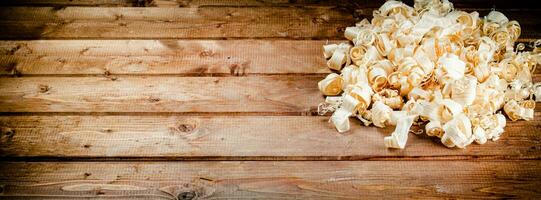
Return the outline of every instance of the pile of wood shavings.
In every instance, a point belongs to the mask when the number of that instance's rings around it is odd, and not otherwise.
[[[477,12],[469,13],[452,9],[454,5],[446,0],[416,0],[413,8],[399,1],[388,1],[375,11],[371,21],[365,19],[359,22],[353,27],[346,27],[345,36],[351,42],[325,45],[323,48],[328,67],[341,74],[332,73],[318,83],[319,88],[326,97],[325,103],[319,104],[318,111],[321,115],[333,111],[330,121],[340,133],[350,130],[350,117],[356,117],[366,126],[372,124],[377,127],[396,126],[395,132],[384,138],[384,145],[389,148],[404,148],[412,125],[421,125],[427,135],[441,138],[441,142],[446,146],[463,148],[474,142],[482,144],[490,140],[496,141],[504,131],[506,119],[501,110],[512,120],[532,120],[534,115],[535,99],[541,100],[541,85],[532,83],[531,73],[541,61],[540,41],[536,43],[532,52],[518,52],[525,47],[521,43],[515,50],[514,45],[522,32],[518,21],[511,21],[502,13],[493,11],[481,19]]]

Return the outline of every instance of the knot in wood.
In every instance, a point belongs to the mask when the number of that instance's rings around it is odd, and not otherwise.
[[[15,132],[13,129],[6,127],[0,127],[0,137],[3,138],[10,138],[14,136]]]
[[[112,76],[111,72],[107,69],[105,69],[104,74],[104,76],[112,81],[118,80],[117,79],[117,77],[113,76]]]
[[[178,134],[182,136],[184,136],[192,134],[198,132],[200,121],[197,119],[182,119],[173,125],[169,127],[170,131],[174,134]]]
[[[155,97],[150,97],[148,100],[149,102],[154,103],[158,102],[162,99]]]
[[[41,93],[45,93],[49,91],[50,89],[51,88],[47,85],[41,84],[37,87],[39,87],[39,92]]]
[[[179,124],[177,127],[179,131],[184,132],[190,132],[194,130],[195,129],[195,125],[191,124]]]
[[[213,56],[214,54],[214,52],[213,51],[209,49],[204,49],[206,50],[201,51],[199,55],[201,57],[206,57]]]
[[[178,196],[177,198],[180,200],[190,200],[194,199],[197,195],[196,192],[192,191],[187,191],[189,192],[181,192]]]
[[[329,16],[327,15],[323,15],[321,16],[320,16],[312,18],[312,22],[315,24],[321,24],[329,22]]]

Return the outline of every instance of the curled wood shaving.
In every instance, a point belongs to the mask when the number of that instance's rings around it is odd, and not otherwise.
[[[373,124],[378,127],[384,127],[389,123],[390,119],[390,115],[393,110],[389,106],[385,104],[380,101],[376,101],[372,106],[371,110],[372,117],[371,119]]]
[[[339,108],[334,112],[330,120],[335,126],[339,132],[344,132],[350,129],[349,117],[356,111],[356,107],[358,106],[360,102],[352,96],[350,95],[346,95],[343,97],[343,101]]]
[[[424,133],[430,136],[438,137],[445,146],[463,148],[472,143],[484,144],[489,140],[498,140],[504,132],[506,119],[502,112],[511,120],[533,120],[535,103],[541,101],[541,84],[532,82],[532,73],[541,61],[541,42],[537,42],[531,52],[523,51],[525,45],[514,46],[522,31],[519,22],[508,19],[502,12],[494,11],[483,17],[476,12],[470,13],[453,9],[453,4],[446,0],[416,0],[413,8],[399,1],[390,0],[374,11],[372,20],[364,19],[352,27],[346,27],[344,35],[350,42],[323,46],[323,53],[329,68],[335,71],[318,83],[319,88],[327,98],[317,109],[320,114],[333,112],[330,121],[340,133],[350,130],[350,117],[355,117],[367,126],[371,124],[378,127],[396,126],[395,132],[384,138],[384,145],[389,148],[405,148],[411,125],[424,125]]]
[[[318,88],[319,86],[320,91],[322,91],[324,95],[338,95],[342,90],[343,80],[341,76],[335,73],[331,73],[323,80],[318,83]]]
[[[514,99],[513,99],[509,101],[504,105],[504,110],[508,117],[513,121],[515,121],[521,119],[528,120],[532,120],[534,115],[535,101],[531,100],[521,101],[520,102]]]
[[[409,130],[413,123],[414,117],[415,116],[405,116],[407,117],[403,117],[397,121],[395,130],[391,135],[384,138],[384,143],[386,147],[391,148],[398,148],[403,149],[405,146],[407,141]]]

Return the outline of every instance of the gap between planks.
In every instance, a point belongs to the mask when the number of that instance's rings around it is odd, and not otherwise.
[[[116,157],[76,157],[64,156],[60,157],[50,156],[12,156],[0,157],[0,163],[9,162],[23,162],[27,163],[40,162],[140,162],[144,163],[151,162],[210,162],[233,161],[259,161],[263,162],[280,161],[297,161],[301,162],[305,161],[322,162],[343,162],[360,161],[371,162],[386,161],[390,162],[395,161],[416,161],[420,162],[427,161],[504,161],[541,161],[541,158],[521,158],[514,156],[472,156],[464,155],[460,156],[452,155],[443,155],[439,156],[425,156],[415,157],[393,156],[372,157],[368,156],[312,156],[308,157],[304,156],[256,156],[242,157],[220,156],[208,156],[186,157],[179,156],[177,157]]]

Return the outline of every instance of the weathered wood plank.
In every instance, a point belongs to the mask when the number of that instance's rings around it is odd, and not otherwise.
[[[54,56],[45,56],[41,57],[29,56],[0,56],[0,75],[12,76],[39,75],[101,75],[105,74],[116,75],[168,75],[191,76],[241,76],[245,75],[310,74],[327,74],[331,72],[326,66],[323,58],[310,57],[301,55],[276,55],[271,54],[267,57],[254,58],[250,55],[241,54],[235,59],[226,59],[231,56],[224,57],[190,56],[191,57],[167,56],[78,56],[74,57]]]
[[[202,54],[208,54],[224,56],[256,55],[259,56],[266,55],[271,52],[288,55],[301,53],[305,56],[316,54],[317,58],[322,58],[322,46],[327,43],[333,43],[344,42],[347,40],[258,40],[245,39],[241,40],[18,40],[12,40],[0,41],[0,56],[8,55],[23,56],[189,56],[199,56]]]
[[[282,74],[326,74],[330,72],[326,65],[322,55],[322,47],[325,43],[338,41],[305,40],[166,40],[39,40],[35,41],[0,41],[0,75],[67,75],[132,74],[141,75],[145,74],[206,75]]]
[[[0,39],[91,39],[96,38],[109,39],[191,38],[266,38],[315,39],[343,38],[343,28],[354,25],[353,12],[341,8],[329,6],[303,7],[212,7],[182,8],[131,8],[67,7],[63,8],[47,7],[6,7],[0,8]],[[540,10],[502,10],[509,18],[520,22],[523,29],[522,38],[541,38],[540,21],[532,18]],[[354,13],[357,18],[371,18],[373,8],[357,9]],[[485,15],[489,10],[485,9],[480,12]]]
[[[269,38],[343,38],[342,28],[354,24],[352,15],[333,7],[214,7],[192,8],[131,8],[69,7],[58,9],[51,7],[5,7],[0,9],[0,39],[14,39],[18,38],[31,39],[41,38],[43,39],[98,38],[102,39],[111,38],[121,39],[126,38]]]
[[[351,120],[352,131],[340,135],[328,122],[328,116],[188,116],[161,115],[141,116],[0,116],[0,126],[2,133],[0,143],[0,155],[5,158],[26,157],[55,159],[70,158],[94,158],[107,159],[122,158],[126,159],[133,158],[155,160],[309,160],[387,160],[401,159],[428,160],[465,159],[541,159],[541,149],[539,145],[541,140],[541,113],[537,112],[535,121],[508,122],[505,132],[501,139],[495,142],[490,141],[483,145],[472,144],[465,149],[447,149],[435,138],[431,138],[425,135],[410,135],[406,150],[390,150],[384,147],[383,138],[393,131],[392,127],[384,129],[372,127],[361,127],[359,120]]]
[[[41,75],[167,75],[194,76],[237,76],[254,74],[265,75],[290,74],[330,74],[322,55],[322,46],[327,43],[338,43],[344,41],[310,40],[33,40],[31,41],[0,41],[0,75],[10,76]]]
[[[226,6],[301,6],[320,5],[337,6],[354,9],[367,8],[378,8],[388,0],[152,0],[145,4],[149,6]],[[537,2],[534,0],[523,0],[515,2],[511,2],[507,0],[451,0],[455,8],[495,8],[499,9],[518,8],[533,8],[530,6]],[[409,5],[413,5],[413,0],[403,0],[403,2]]]
[[[127,6],[172,7],[187,7],[210,6],[336,6],[356,8],[369,8],[381,6],[386,0],[293,0],[207,0],[5,0],[0,2],[0,5],[21,6]],[[458,8],[519,8],[529,8],[537,1],[531,0],[525,0],[513,2],[506,0],[453,0],[452,3]],[[406,4],[413,5],[413,0],[403,0]]]
[[[79,21],[84,22],[119,22],[142,21],[153,22],[186,23],[197,24],[222,22],[224,25],[228,22],[233,23],[251,22],[264,23],[308,23],[308,25],[324,25],[334,23],[340,23],[352,26],[354,22],[350,13],[342,8],[331,6],[289,7],[235,7],[231,6],[221,7],[209,6],[211,7],[187,8],[131,8],[127,7],[119,8],[93,7],[64,7],[60,8],[52,7],[0,7],[0,18],[3,21],[40,21],[61,23],[65,26],[69,25],[69,22]],[[511,20],[517,20],[520,24],[529,25],[536,25],[540,23],[531,15],[539,12],[539,9],[503,9],[498,11],[503,13]],[[374,8],[362,8],[354,10],[356,14],[361,17],[371,18]],[[465,11],[476,11],[480,12],[481,16],[488,14],[491,9],[486,9],[466,8]]]
[[[423,198],[463,198],[467,199],[488,198],[526,198],[535,199],[541,197],[541,161],[521,161],[513,162],[499,161],[481,162],[459,161],[454,162],[440,161],[368,161],[344,162],[254,162],[139,162],[103,163],[92,162],[76,163],[51,163],[47,162],[27,163],[3,163],[0,167],[0,182],[2,189],[1,198],[11,199],[76,198],[93,198],[138,199],[219,199],[223,198],[232,199],[289,199],[293,198],[310,199],[350,199]]]
[[[335,5],[342,6],[353,6],[352,1],[348,0],[337,0],[333,1],[329,0],[298,0],[294,1],[286,0],[115,0],[111,1],[103,0],[5,0],[0,2],[0,5],[9,6],[129,6],[164,7],[187,7],[210,6],[331,6]],[[380,1],[372,1],[365,0],[361,1],[356,1],[357,5],[370,6],[376,6],[383,3]]]
[[[126,20],[136,21],[137,20],[153,22],[165,21],[170,22],[206,23],[220,21],[243,22],[253,22],[257,19],[259,23],[282,22],[287,22],[292,19],[301,22],[313,21],[312,17],[324,17],[330,22],[342,21],[349,18],[349,14],[340,13],[340,9],[330,6],[319,6],[317,7],[214,7],[192,8],[132,8],[124,7],[118,8],[96,7],[64,7],[60,8],[52,7],[1,7],[0,15],[2,20],[9,21],[15,21],[34,20],[54,22],[65,22],[69,20],[92,20],[91,22]]]
[[[5,6],[93,6],[112,7],[135,6],[137,5],[137,0],[6,0],[0,2],[0,5]]]
[[[161,75],[168,76],[172,75],[185,76],[237,76],[260,75],[306,75],[327,74],[331,72],[326,66],[324,59],[315,54],[309,55],[297,51],[286,56],[277,56],[273,53],[269,53],[268,56],[261,55],[229,54],[221,56],[217,54],[209,56],[198,56],[195,52],[186,57],[170,56],[52,56],[0,56],[0,76],[45,76],[49,75],[58,76],[83,76],[102,75],[106,76],[127,75]],[[533,76],[534,81],[541,81],[537,74],[541,73],[541,69],[537,68]]]
[[[201,6],[299,6],[322,5],[331,5],[343,7],[349,7],[353,9],[366,8],[378,8],[387,0],[151,0],[144,2],[146,6],[170,7]],[[511,8],[531,8],[531,5],[536,2],[532,0],[521,1],[512,3],[505,0],[453,0],[452,2],[456,8]],[[404,0],[404,2],[409,5],[413,5],[413,0]]]
[[[318,81],[324,77],[319,75],[317,76],[279,76],[219,77],[118,77],[38,77],[16,78],[0,78],[0,112],[163,112],[167,113],[216,112],[228,112],[232,113],[241,112],[264,112],[298,114],[311,114],[323,98],[316,86]]]

